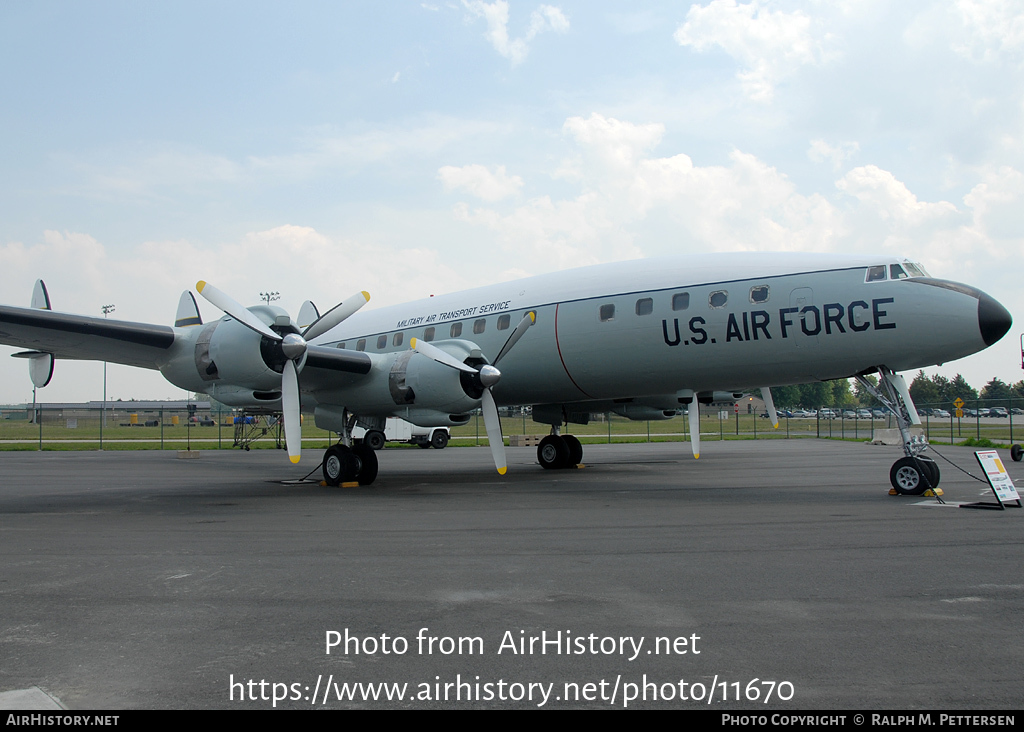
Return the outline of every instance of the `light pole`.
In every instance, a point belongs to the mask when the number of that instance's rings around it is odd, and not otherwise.
[[[100,437],[100,445],[99,449],[103,450],[103,429],[105,422],[105,406],[107,397],[106,393],[107,379],[107,362],[103,361],[103,400],[101,406]],[[105,318],[116,309],[114,304],[105,305],[101,308]]]
[[[268,305],[272,302],[280,299],[280,292],[261,292],[260,295],[261,299],[265,301]]]

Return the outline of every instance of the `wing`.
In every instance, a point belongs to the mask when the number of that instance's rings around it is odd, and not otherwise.
[[[157,369],[169,359],[169,352],[175,341],[175,332],[171,327],[69,314],[40,309],[0,306],[0,343],[52,354],[59,359],[104,361],[151,369]]]

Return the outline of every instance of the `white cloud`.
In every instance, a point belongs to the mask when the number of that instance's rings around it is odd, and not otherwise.
[[[522,187],[524,181],[518,176],[508,176],[505,166],[498,166],[492,171],[481,165],[467,165],[462,167],[446,166],[439,169],[438,176],[447,190],[461,189],[488,202],[494,202],[517,194]]]
[[[633,165],[641,156],[659,143],[664,133],[664,124],[647,124],[639,125],[605,117],[597,113],[592,113],[588,120],[578,116],[567,119],[563,126],[563,131],[572,135],[576,141],[606,163],[617,167]]]
[[[512,39],[509,34],[509,4],[504,0],[497,0],[491,4],[480,0],[462,0],[464,8],[475,18],[483,18],[488,26],[484,36],[500,55],[510,60],[513,66],[522,63],[528,55],[530,44],[537,35],[546,32],[564,33],[570,28],[569,21],[559,8],[548,5],[541,5],[531,13],[529,28],[523,37]]]
[[[753,0],[749,3],[739,4],[734,0],[714,0],[706,6],[692,5],[685,22],[673,35],[676,42],[700,52],[719,47],[736,60],[741,66],[738,76],[748,97],[760,101],[770,101],[779,80],[794,73],[800,66],[817,64],[829,59],[832,54],[828,50],[831,38],[815,30],[811,18],[802,12],[772,11],[764,0]]]
[[[1024,8],[1018,0],[957,0],[955,4],[956,11],[963,25],[965,36],[954,45],[954,49],[964,57],[989,60],[997,54],[1005,52],[1018,56],[1024,48]]]
[[[838,170],[843,163],[859,151],[859,143],[850,141],[842,142],[835,145],[831,145],[821,139],[814,139],[811,143],[807,153],[809,159],[819,163],[828,161],[832,163],[834,169]]]

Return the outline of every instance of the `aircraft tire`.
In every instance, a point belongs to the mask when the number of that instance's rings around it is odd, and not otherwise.
[[[582,463],[583,453],[583,447],[577,437],[568,434],[562,436],[569,450],[569,456],[568,465],[573,466]]]
[[[385,446],[386,440],[385,434],[378,430],[371,430],[366,433],[363,438],[363,444],[375,451],[381,449]]]
[[[570,453],[569,448],[566,442],[561,436],[555,435],[549,435],[541,440],[537,450],[538,460],[543,468],[548,469],[561,469],[569,466]]]
[[[919,458],[903,457],[895,462],[890,471],[890,483],[899,494],[916,496],[924,493],[927,489],[927,481],[922,473],[924,468],[920,467],[918,462]]]
[[[436,449],[444,449],[447,445],[449,440],[449,436],[447,432],[443,430],[435,430],[432,434],[430,440],[430,446]]]
[[[343,445],[333,445],[326,450],[323,461],[323,473],[325,481],[328,485],[337,486],[344,482],[348,482],[354,480],[358,471],[359,464],[351,449]]]
[[[930,458],[918,456],[918,459],[924,469],[930,488],[937,488],[941,478],[940,470],[936,461]]]
[[[1010,452],[1012,460],[1016,462],[1021,462],[1024,457],[1024,449],[1018,444],[1013,444],[1011,448]]]
[[[374,450],[366,445],[358,445],[352,449],[353,456],[357,462],[358,466],[355,472],[355,479],[362,485],[371,485],[376,479],[378,472],[378,461]]]

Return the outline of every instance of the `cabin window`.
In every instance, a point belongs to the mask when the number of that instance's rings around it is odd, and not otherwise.
[[[891,264],[889,270],[890,268],[890,279],[894,280],[903,279],[907,278],[907,274],[901,266],[897,264]]]
[[[672,310],[675,311],[686,310],[689,306],[689,292],[675,293],[672,298]]]
[[[486,319],[481,318],[474,321],[473,328],[473,334],[480,334],[484,333],[486,325]]]
[[[387,347],[387,335],[380,335],[377,340],[376,346],[378,350],[381,350]]]
[[[600,306],[599,313],[599,318],[601,322],[606,322],[614,319],[615,315],[615,304],[605,304]]]
[[[760,286],[751,287],[749,298],[751,303],[763,303],[768,301],[769,297],[769,286],[765,285]]]
[[[455,338],[460,337],[462,333],[462,322],[452,323],[450,330],[450,337]]]
[[[357,340],[356,351],[365,351],[366,343],[366,338]]]
[[[709,303],[710,307],[715,309],[722,308],[725,306],[728,300],[728,292],[724,290],[712,292],[709,297]]]
[[[402,346],[404,339],[404,332],[396,332],[393,337],[393,346]]]
[[[434,340],[435,334],[435,327],[429,327],[424,330],[423,340],[426,342],[430,342]]]
[[[882,281],[886,279],[886,269],[884,265],[868,267],[865,281],[867,282]]]
[[[345,342],[341,342],[341,343],[336,344],[336,348],[340,349],[344,349],[346,348],[346,344]]]
[[[653,298],[641,298],[636,301],[635,311],[638,316],[650,315],[653,311]]]
[[[498,330],[504,330],[510,327],[510,314],[504,314],[499,316],[497,320],[497,326],[496,326]]]

